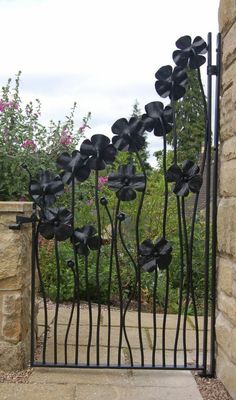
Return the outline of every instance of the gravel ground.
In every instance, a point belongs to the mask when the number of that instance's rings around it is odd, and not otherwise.
[[[233,400],[232,398],[227,391],[222,383],[219,379],[207,378],[203,378],[199,377],[196,373],[193,373],[194,377],[196,381],[200,392],[203,398],[203,400]]]

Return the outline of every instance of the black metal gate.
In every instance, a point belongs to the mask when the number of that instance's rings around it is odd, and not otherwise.
[[[216,64],[212,64],[212,37],[208,33],[208,43],[198,36],[192,41],[188,35],[178,39],[173,56],[176,67],[165,66],[157,70],[155,88],[161,97],[170,99],[170,104],[165,106],[159,100],[145,105],[146,113],[141,117],[133,117],[128,121],[122,117],[112,125],[113,140],[103,135],[95,135],[81,143],[80,151],[75,150],[71,155],[65,152],[58,157],[57,164],[60,176],[48,171],[41,171],[33,178],[25,165],[30,177],[29,192],[34,202],[32,258],[32,305],[31,366],[103,368],[193,369],[202,371],[203,375],[213,375],[215,370],[215,330],[216,240],[217,185],[220,55],[220,36],[218,34]],[[196,74],[202,97],[205,131],[198,165],[191,160],[185,160],[181,166],[179,156],[181,149],[178,133],[185,127],[179,127],[176,118],[176,110],[185,95],[189,75],[192,70]],[[153,189],[148,182],[150,174],[143,159],[143,149],[145,145],[145,132],[153,132],[162,139],[163,145],[158,171],[159,181],[163,183],[163,189],[156,193],[162,207],[161,219],[152,215],[149,223],[145,205]],[[47,250],[53,257],[52,273],[54,282],[54,305],[47,301],[49,283],[45,277],[44,268],[45,258],[40,247],[41,240],[48,241]],[[36,297],[40,291],[44,319],[41,323],[41,335],[36,347],[35,329]],[[65,275],[72,286],[72,300],[65,305],[61,303]],[[207,92],[205,97],[200,69],[207,59]],[[212,113],[212,75],[216,75],[215,107]],[[91,194],[85,199],[89,208],[79,215],[86,190]],[[174,310],[170,308],[170,297],[177,293]],[[120,152],[127,152],[125,163],[116,156]],[[168,135],[172,135],[172,148],[168,147]],[[148,298],[144,300],[145,287],[149,287]],[[171,285],[173,279],[177,280],[174,293]],[[215,118],[214,131],[212,136],[212,114]],[[172,232],[177,232],[178,240],[173,241]],[[168,217],[170,211],[174,213],[170,223]],[[26,222],[19,219],[18,224]],[[194,264],[198,256],[198,265]],[[100,187],[105,183],[104,190]]]

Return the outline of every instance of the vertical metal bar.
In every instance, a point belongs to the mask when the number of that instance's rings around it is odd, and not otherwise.
[[[112,235],[111,242],[110,258],[109,267],[109,271],[108,290],[107,299],[108,307],[107,305],[108,313],[108,330],[107,359],[107,364],[109,367],[110,363],[110,353],[111,333],[111,313],[110,302],[111,290],[112,272],[113,260],[114,240],[114,226],[111,214],[108,208],[107,203],[107,201],[104,197],[104,203],[101,199],[101,204],[103,204],[107,213],[111,228]]]
[[[118,355],[118,366],[122,365],[121,364],[121,355],[122,345],[123,325],[123,302],[122,289],[122,285],[120,271],[119,259],[118,248],[118,242],[117,238],[118,234],[118,219],[117,217],[119,212],[120,204],[120,200],[118,200],[117,203],[115,217],[114,238],[114,250],[116,265],[116,269],[118,284],[119,295],[120,309],[120,327],[119,334]]]
[[[97,216],[97,223],[99,242],[99,247],[97,251],[96,266],[96,285],[97,293],[98,309],[97,324],[96,345],[96,355],[97,365],[101,364],[100,363],[100,331],[101,311],[100,290],[100,282],[99,278],[100,270],[100,257],[101,233],[101,229],[100,210],[99,206],[98,189],[98,170],[96,170],[95,173],[95,200]]]
[[[30,359],[31,365],[32,366],[34,362],[35,341],[35,270],[36,262],[35,264],[36,254],[35,250],[36,232],[36,223],[35,218],[33,218],[32,227],[32,239],[31,268],[31,355]],[[33,204],[33,216],[35,216],[36,210],[36,206],[37,205]]]
[[[183,241],[182,226],[181,217],[180,200],[178,196],[177,198],[177,202],[178,222],[179,233],[180,253],[180,278],[179,297],[178,316],[177,321],[176,332],[174,350],[174,365],[176,368],[177,364],[177,353],[179,334],[180,330],[181,316],[182,311],[183,295],[183,289],[184,271],[184,267],[183,246]],[[184,356],[185,364],[187,359],[186,346],[186,341],[183,340],[183,348]]]
[[[42,295],[44,308],[44,337],[43,342],[42,357],[42,361],[44,365],[46,362],[46,351],[47,343],[48,323],[47,304],[46,294],[45,291],[44,284],[41,272],[40,265],[39,257],[38,244],[38,240],[39,232],[40,222],[39,222],[37,227],[35,239],[35,252],[36,266],[38,274],[40,286],[40,291]]]
[[[156,350],[157,337],[157,333],[156,314],[156,297],[157,283],[158,277],[157,266],[156,264],[154,280],[153,297],[153,337],[152,356],[152,366],[155,367],[155,356]]]
[[[218,184],[218,155],[219,147],[218,143],[219,139],[219,127],[220,111],[219,107],[220,95],[221,69],[221,36],[220,32],[217,36],[217,52],[216,63],[217,69],[216,82],[215,103],[215,107],[214,148],[214,158],[213,181],[212,206],[212,273],[211,280],[212,278],[211,297],[212,295],[211,304],[211,348],[210,371],[210,375],[215,377],[215,320],[216,298],[216,264],[217,242],[217,206]]]
[[[73,317],[74,310],[75,306],[76,294],[77,293],[76,288],[76,279],[74,267],[71,267],[72,273],[73,273],[74,285],[74,294],[71,311],[67,328],[65,337],[64,346],[65,360],[65,364],[69,363],[68,362],[67,352],[67,348],[68,338],[70,330]]]
[[[56,237],[54,241],[55,251],[56,262],[57,280],[57,284],[56,303],[55,313],[54,326],[54,363],[57,364],[57,331],[58,319],[58,315],[60,296],[60,280],[61,282],[60,269],[59,256],[58,247],[58,243],[56,239]]]
[[[125,320],[127,311],[132,299],[134,295],[136,290],[136,286],[137,282],[135,281],[134,287],[133,290],[130,295],[124,310],[123,317],[123,326],[125,339],[127,343],[130,359],[131,366],[133,366],[133,358],[132,351],[128,337],[126,329]],[[121,241],[123,247],[130,259],[134,267],[135,273],[136,278],[137,276],[137,267],[133,258],[125,243],[121,228],[121,221],[119,221],[119,234]]]
[[[142,208],[146,189],[147,178],[145,168],[143,162],[137,149],[136,150],[136,154],[143,173],[145,178],[145,186],[143,192],[142,191],[138,209],[137,214],[135,226],[136,237],[137,251],[137,263],[138,265],[139,249],[139,245],[140,241],[139,234],[139,225]],[[142,335],[142,320],[141,313],[142,315],[141,304],[141,271],[139,267],[137,269],[138,292],[138,329],[140,346],[141,360],[141,366],[144,366],[144,353]]]
[[[184,345],[186,349],[186,341],[187,325],[186,327],[187,321],[187,316],[189,304],[190,289],[190,285],[191,275],[189,261],[189,255],[188,236],[187,227],[185,209],[185,201],[183,196],[181,200],[182,209],[182,213],[183,229],[185,248],[186,262],[187,288],[186,295],[185,312],[184,311],[183,331]],[[185,353],[184,362],[185,367],[187,367],[187,353]]]
[[[76,315],[76,334],[75,353],[75,364],[78,364],[79,358],[79,346],[80,316],[80,279],[79,272],[78,257],[75,243],[74,236],[72,236],[72,242],[74,255],[75,263],[75,282],[74,280],[75,285],[76,299],[77,300],[76,305],[77,312]],[[72,182],[72,202],[71,206],[72,218],[72,226],[74,232],[75,214],[75,178],[73,175]]]
[[[89,285],[88,266],[88,257],[89,256],[85,255],[85,274],[86,288],[87,298],[89,313],[89,332],[88,336],[87,353],[87,365],[91,364],[90,363],[90,353],[92,337],[92,322],[93,324],[92,317],[92,310],[91,299],[89,289]]]
[[[205,282],[204,305],[204,322],[203,345],[203,375],[207,375],[207,355],[208,323],[209,293],[209,259],[210,237],[210,207],[211,185],[211,121],[212,99],[212,77],[209,68],[212,64],[212,38],[211,33],[208,33],[208,68],[207,91],[207,112],[208,116],[207,137],[207,144],[206,167],[206,203],[205,226]]]

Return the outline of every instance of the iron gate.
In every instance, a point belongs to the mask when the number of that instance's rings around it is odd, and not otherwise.
[[[215,330],[216,240],[217,183],[220,58],[220,35],[218,35],[216,65],[212,64],[212,37],[208,33],[208,43],[198,36],[192,41],[188,35],[178,39],[173,56],[176,67],[165,66],[157,70],[155,88],[161,97],[170,99],[170,104],[165,106],[159,100],[145,105],[146,112],[141,118],[133,117],[128,121],[122,117],[112,125],[113,140],[103,135],[95,135],[81,143],[80,151],[75,150],[71,155],[65,152],[58,157],[57,166],[61,175],[42,170],[33,178],[26,165],[22,166],[30,173],[29,193],[34,202],[34,212],[32,216],[33,235],[32,254],[32,283],[31,366],[102,368],[192,369],[201,371],[203,375],[213,375],[215,370]],[[179,146],[176,113],[177,104],[184,98],[190,69],[196,71],[203,102],[205,130],[203,134],[203,148],[199,167],[190,160],[185,160],[182,166],[179,165]],[[148,186],[148,175],[142,155],[145,139],[144,134],[147,130],[163,140],[162,159],[158,170],[163,176],[163,191],[155,194],[163,199],[162,221],[153,220],[148,228],[145,213],[145,203],[151,190]],[[49,253],[54,252],[55,305],[51,305],[47,300],[48,284],[45,280],[39,245],[41,240],[48,241]],[[94,213],[88,210],[86,224],[80,225],[80,204],[86,183],[94,177],[94,197],[90,198],[89,208],[94,204]],[[36,349],[35,331],[36,297],[39,290],[45,319],[41,324],[42,333]],[[178,277],[176,309],[175,315],[169,305],[173,264],[178,252],[179,261],[175,268]],[[61,290],[65,272],[73,284],[73,300],[67,305],[61,304]],[[212,134],[212,75],[216,76],[214,136]],[[146,280],[153,291],[149,299],[149,314],[144,309],[143,294]],[[200,69],[207,59],[207,97],[204,92]],[[195,268],[202,268],[203,291],[201,309],[198,295],[199,276]],[[169,166],[167,138],[171,134],[173,138],[172,162]],[[176,228],[170,226],[167,216],[171,206],[175,213]],[[115,161],[118,152],[127,151],[126,165]],[[195,252],[203,251],[200,266],[194,265]],[[177,229],[179,242],[173,243],[170,228]],[[65,244],[72,249],[68,260],[63,254]],[[164,301],[160,306],[159,297],[161,286],[164,292]],[[204,206],[201,212],[198,205],[204,191]],[[195,237],[195,231],[201,222],[201,237]],[[131,207],[136,210],[136,217],[130,219],[129,214]],[[157,225],[158,238],[153,236],[151,227]],[[105,181],[108,195],[104,196],[101,186]],[[102,285],[106,287],[106,299],[101,293]],[[60,196],[66,188],[66,197],[62,201]],[[106,270],[105,281],[102,273],[105,264]],[[124,283],[124,272],[130,276]],[[117,289],[114,303],[114,286]],[[104,170],[109,175],[104,179]],[[199,251],[199,242],[203,247]]]

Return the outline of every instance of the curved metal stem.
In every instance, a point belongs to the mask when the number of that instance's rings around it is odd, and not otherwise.
[[[85,255],[85,276],[86,286],[87,298],[89,313],[89,332],[88,336],[87,353],[87,365],[90,365],[90,353],[92,338],[92,307],[90,294],[89,290],[89,286],[88,267],[88,257],[89,256]]]
[[[110,256],[109,271],[108,290],[108,302],[107,300],[108,306],[108,337],[107,356],[107,361],[108,367],[110,364],[110,354],[111,334],[111,312],[110,303],[111,289],[112,271],[113,261],[114,241],[115,234],[114,231],[114,227],[112,217],[107,205],[105,205],[105,209],[107,213],[111,227],[112,232],[111,245]]]
[[[118,250],[117,236],[118,220],[117,216],[119,212],[120,202],[118,198],[116,209],[116,214],[114,232],[114,251],[116,264],[116,268],[118,283],[119,296],[120,308],[120,330],[119,335],[118,356],[118,364],[120,367],[121,363],[121,355],[122,345],[123,325],[123,304],[122,285],[120,271],[119,259]]]
[[[131,367],[132,365],[133,367],[133,357],[131,348],[130,344],[126,330],[125,321],[127,311],[132,299],[134,296],[136,291],[137,279],[137,267],[135,262],[132,256],[125,243],[121,228],[121,221],[119,221],[119,234],[121,241],[123,247],[130,259],[134,267],[136,279],[134,285],[133,290],[130,295],[124,310],[123,318],[123,322],[124,334],[127,344],[130,356]]]
[[[65,360],[65,364],[69,363],[68,362],[67,352],[68,340],[69,333],[71,328],[71,324],[72,322],[75,305],[76,293],[76,278],[74,269],[72,269],[74,282],[74,293],[72,305],[71,311],[70,315],[66,332],[64,344]]]

